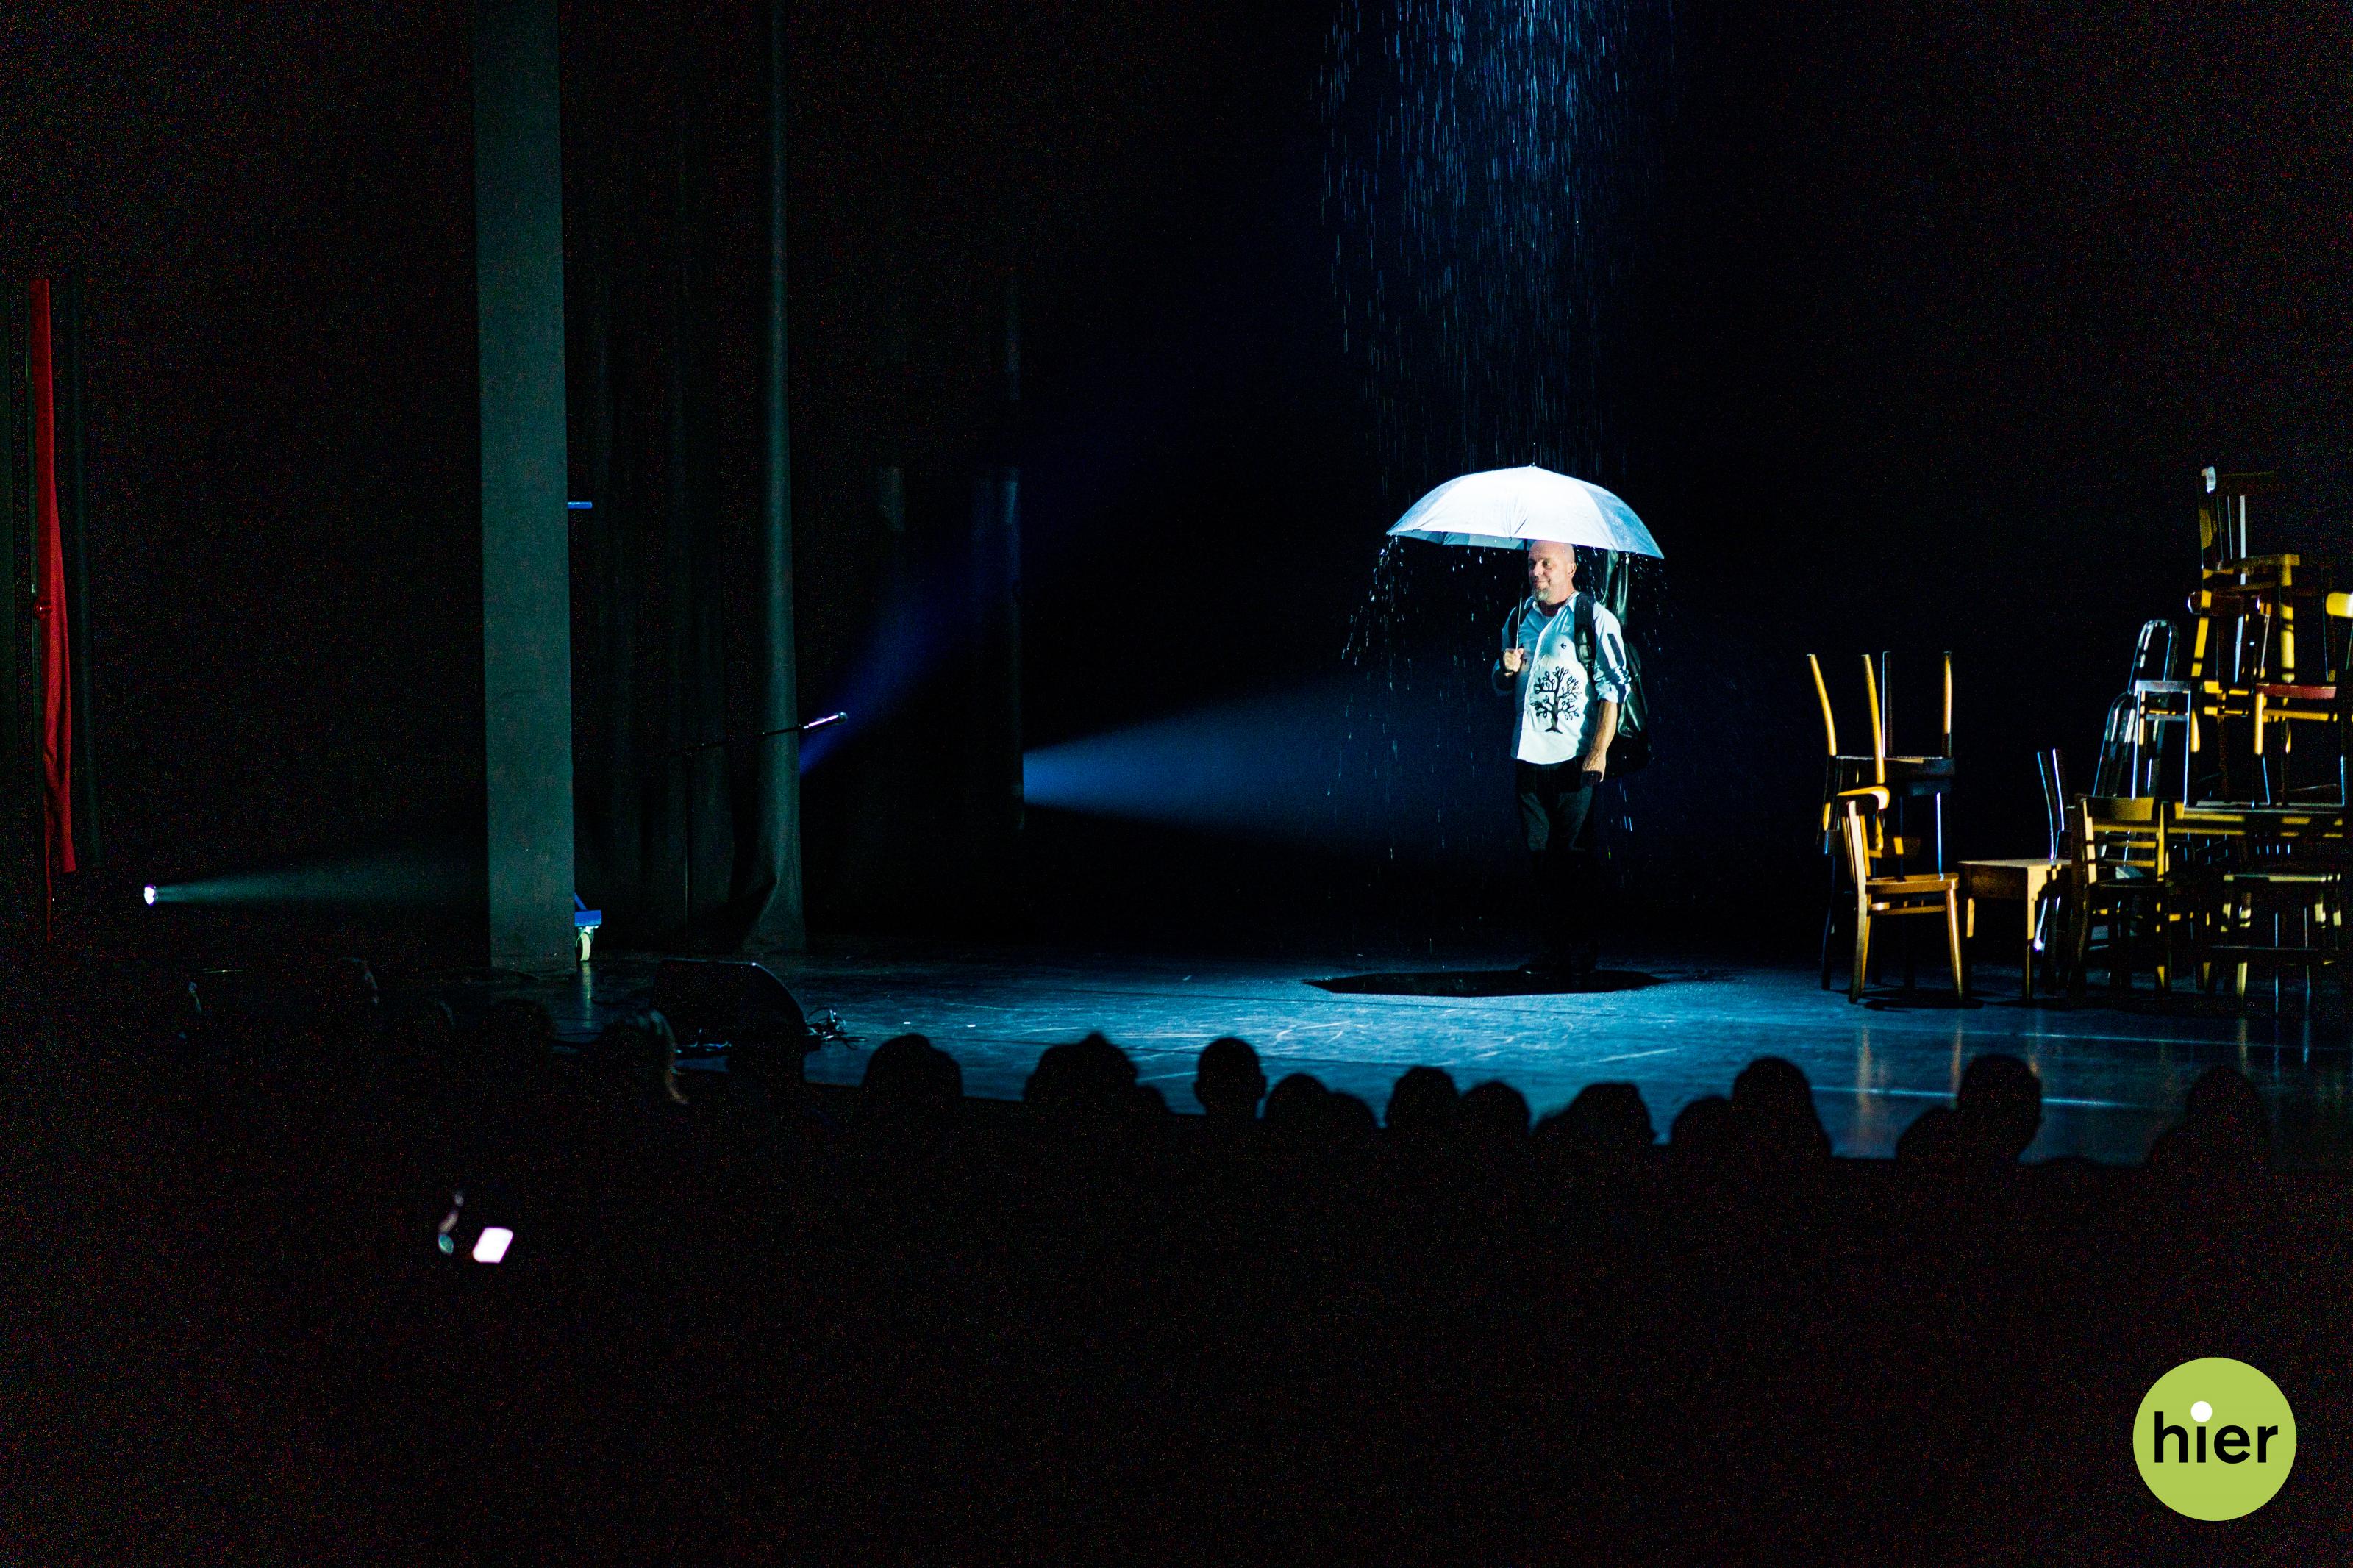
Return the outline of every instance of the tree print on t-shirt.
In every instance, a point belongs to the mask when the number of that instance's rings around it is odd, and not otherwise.
[[[1550,732],[1562,732],[1565,720],[1572,710],[1579,705],[1580,685],[1577,679],[1580,672],[1572,664],[1563,663],[1546,668],[1535,675],[1530,698],[1531,712],[1540,728]]]

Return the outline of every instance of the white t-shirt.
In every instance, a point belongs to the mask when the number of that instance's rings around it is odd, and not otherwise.
[[[1585,755],[1599,700],[1624,702],[1630,675],[1620,625],[1609,610],[1578,592],[1555,610],[1547,611],[1532,595],[1514,609],[1504,628],[1504,646],[1521,647],[1526,658],[1517,677],[1504,677],[1499,658],[1493,671],[1497,689],[1515,697],[1517,712],[1513,745],[1516,760],[1541,764],[1572,762]],[[1579,661],[1576,624],[1579,607],[1590,605],[1594,669],[1588,672]]]

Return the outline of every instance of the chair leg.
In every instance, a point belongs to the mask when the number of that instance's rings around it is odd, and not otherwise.
[[[2334,965],[2343,999],[2353,1005],[2353,963],[2349,963],[2343,909],[2344,890],[2340,883],[2334,892],[2335,901],[2330,908],[2328,935]]]
[[[1949,954],[1957,999],[1965,1000],[1968,994],[1968,968],[1962,938],[1960,917],[1956,892],[1948,889],[1945,896],[1946,914]]]
[[[1836,936],[1837,914],[1840,901],[1835,893],[1826,903],[1820,943],[1820,988],[1828,991],[1831,986],[1833,962],[1833,945]]]
[[[2073,956],[2068,977],[2068,987],[2071,994],[2080,995],[2087,988],[2087,963],[2091,919],[2091,901],[2087,894],[2079,893],[2075,900],[2071,921],[2070,940]]]
[[[2072,987],[2071,958],[2075,901],[2070,895],[2046,890],[2044,907],[2037,912],[2035,932],[2041,939],[2039,988],[2055,993]]]
[[[1861,1001],[1864,987],[1870,950],[1871,920],[1867,905],[1859,903],[1854,918],[1855,931],[1852,966],[1850,986],[1850,1004]]]

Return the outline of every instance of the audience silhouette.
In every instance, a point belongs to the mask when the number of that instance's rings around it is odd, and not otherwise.
[[[2042,1089],[2039,1078],[2024,1060],[2005,1053],[1986,1053],[1972,1058],[1965,1069],[1954,1106],[1932,1106],[1917,1116],[1899,1138],[1896,1150],[1898,1163],[1944,1169],[1995,1169],[2014,1165],[2038,1135],[2042,1121]]]
[[[1257,1120],[1260,1103],[1267,1096],[1268,1085],[1256,1051],[1244,1041],[1228,1036],[1212,1041],[1200,1054],[1193,1084],[1193,1097],[1211,1123],[1221,1127]]]
[[[962,1067],[921,1033],[897,1036],[879,1046],[869,1059],[861,1080],[857,1112],[860,1124],[934,1138],[955,1125],[963,1101]]]
[[[1811,1089],[1800,1069],[1785,1058],[1767,1056],[1752,1060],[1734,1079],[1731,1101],[1741,1142],[1753,1158],[1767,1163],[1801,1165],[1827,1160],[1832,1151],[1812,1099]]]
[[[1655,1146],[1656,1135],[1651,1113],[1636,1085],[1625,1082],[1602,1082],[1585,1086],[1563,1110],[1545,1119],[1537,1130],[1539,1136],[1586,1155],[1628,1154],[1649,1151]]]
[[[2182,1124],[2161,1133],[2152,1145],[2147,1163],[2154,1172],[2241,1178],[2259,1174],[2269,1165],[2270,1121],[2259,1094],[2246,1076],[2226,1064],[2207,1068],[2193,1084],[2186,1099]]]
[[[246,1057],[199,1056],[192,1071],[220,1078],[198,1146],[245,1191],[289,1194],[326,1279],[368,1279],[369,1202],[403,1194],[402,1276],[331,1340],[391,1387],[427,1379],[432,1401],[369,1408],[390,1463],[420,1475],[488,1389],[500,1420],[464,1463],[549,1475],[688,1477],[629,1534],[591,1481],[528,1519],[576,1560],[752,1560],[758,1552],[671,1545],[677,1510],[749,1519],[759,1497],[856,1492],[859,1505],[796,1545],[808,1560],[935,1556],[892,1532],[974,1509],[1028,1542],[1071,1541],[1138,1477],[1163,1477],[1175,1499],[1133,1508],[1138,1531],[1192,1507],[1245,1531],[1291,1509],[1349,1558],[1547,1560],[1586,1536],[1635,1542],[1648,1516],[1713,1520],[1725,1562],[1783,1494],[1750,1487],[1737,1510],[1707,1491],[1720,1475],[1774,1475],[1793,1510],[1815,1493],[1760,1456],[1775,1438],[1744,1412],[1775,1408],[1819,1432],[1826,1407],[1885,1409],[1880,1424],[1836,1436],[1842,1467],[1917,1450],[1962,1470],[1978,1460],[1907,1412],[1984,1408],[1981,1358],[1953,1355],[1952,1335],[1982,1314],[2035,1378],[2066,1371],[2052,1342],[2090,1343],[2105,1322],[2151,1321],[2140,1284],[2186,1213],[2240,1214],[2269,1168],[2270,1123],[2253,1084],[2227,1065],[2203,1073],[2140,1173],[2024,1163],[2044,1115],[2040,1078],[2016,1056],[1981,1054],[1901,1138],[1898,1164],[1836,1160],[1804,1072],[1771,1056],[1676,1110],[1667,1141],[1635,1084],[1594,1081],[1535,1124],[1521,1089],[1414,1065],[1371,1104],[1298,1071],[1274,1081],[1250,1043],[1221,1036],[1191,1064],[1198,1118],[1176,1118],[1132,1058],[1098,1034],[1043,1051],[1018,1104],[966,1100],[958,1061],[918,1033],[875,1047],[855,1090],[808,1083],[790,1046],[734,1047],[722,1073],[681,1054],[659,1011],[621,1020],[575,1056],[531,1004],[505,1003],[463,1023],[444,1005],[377,1016],[378,1084],[349,1113],[387,1130],[364,1138],[326,1103],[290,1106],[289,1076],[253,1078]],[[1645,1421],[1664,1438],[1610,1437],[1605,1486],[1585,1491],[1561,1442],[1567,1401],[1594,1433]],[[469,1259],[492,1216],[518,1237],[496,1277]],[[1085,1554],[1147,1557],[1116,1519]],[[1350,1530],[1389,1516],[1412,1520],[1387,1552]],[[1484,1505],[1439,1529],[1440,1503],[1484,1488]],[[2183,1181],[2234,1194],[2220,1211],[2187,1203]],[[433,1224],[453,1214],[452,1248],[437,1248]],[[2107,1224],[2136,1200],[2152,1223]]]
[[[1678,1167],[1696,1174],[1725,1173],[1738,1161],[1744,1148],[1743,1125],[1734,1103],[1724,1096],[1702,1096],[1684,1106],[1676,1115],[1670,1128],[1669,1151]]]
[[[1530,1131],[1530,1112],[1527,1100],[1515,1089],[1496,1079],[1479,1084],[1461,1096],[1457,1112],[1463,1131],[1483,1141],[1508,1146],[1525,1141]]]
[[[1322,1103],[1330,1094],[1321,1080],[1307,1073],[1293,1073],[1277,1081],[1265,1097],[1263,1121],[1269,1129],[1289,1136],[1310,1137],[1320,1130]]]
[[[1437,1139],[1453,1131],[1461,1108],[1461,1098],[1451,1076],[1441,1068],[1427,1066],[1411,1068],[1398,1079],[1388,1102],[1383,1123],[1391,1133],[1409,1138]]]

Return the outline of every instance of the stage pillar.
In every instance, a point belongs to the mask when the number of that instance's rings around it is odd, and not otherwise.
[[[798,950],[806,945],[802,882],[797,712],[786,342],[786,46],[783,0],[768,0],[765,10],[766,266],[761,395],[764,430],[763,504],[759,538],[755,700],[758,704],[756,731],[785,731],[754,743],[754,829],[740,875],[756,909],[746,945],[754,952]]]
[[[484,649],[489,941],[492,963],[539,974],[575,969],[573,802],[561,166],[556,0],[477,0],[474,79]]]

